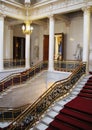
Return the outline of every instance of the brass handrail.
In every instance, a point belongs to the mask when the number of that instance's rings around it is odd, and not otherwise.
[[[47,62],[42,63],[44,62],[39,62],[38,64],[34,66],[29,69],[22,72],[18,72],[13,74],[11,74],[2,80],[0,82],[0,92],[6,91],[4,90],[6,89],[10,86],[15,86],[13,85],[24,83],[22,82],[27,81],[31,76],[31,78],[36,75],[36,74],[40,72],[46,68],[47,70],[47,65],[44,69],[43,66],[45,64],[47,64]],[[40,70],[37,70],[38,69]]]
[[[4,88],[5,86],[7,90],[7,81],[9,86],[10,85],[11,87],[11,85],[20,84],[24,82],[31,77],[31,78],[37,74],[35,73],[38,73],[45,69],[47,69],[48,65],[48,62],[41,62],[31,68],[22,72],[18,73],[12,74],[3,80],[2,79],[1,84],[3,85],[3,89],[5,92]],[[65,65],[64,69],[67,65],[67,67],[66,71],[71,71],[71,67],[72,67],[73,71],[76,67],[77,65],[78,67],[79,62],[67,61],[61,61],[63,62],[59,61],[59,65],[62,65],[62,63],[64,67]],[[68,66],[71,66],[69,70],[69,67]],[[17,83],[14,82],[17,81]]]
[[[39,118],[47,109],[54,101],[61,97],[63,97],[68,94],[69,94],[70,91],[74,85],[79,79],[81,76],[85,74],[86,66],[86,64],[84,63],[80,63],[79,67],[77,67],[69,77],[64,80],[58,81],[56,82],[44,93],[31,105],[20,114],[22,115],[20,115],[13,121],[9,127],[9,130],[14,130],[16,128],[20,128],[18,129],[22,130],[23,125],[22,127],[21,124],[21,122],[22,124],[24,120],[25,121],[27,117],[31,119],[30,120],[29,124],[25,124],[28,126],[25,127],[24,125],[25,130],[32,126],[38,119],[39,121]]]
[[[25,65],[25,59],[4,59],[4,67],[5,69],[10,68],[20,67],[24,67]]]
[[[11,121],[15,119],[13,118],[16,118],[19,114],[23,113],[21,112],[25,110],[23,109],[25,109],[31,104],[27,104],[19,107],[12,107],[14,108],[10,107],[0,107],[0,121],[6,121],[7,119],[7,121],[11,120]],[[8,113],[9,113],[9,114],[8,115]],[[9,115],[10,115],[10,116],[9,117]],[[2,117],[4,118],[1,118]]]
[[[19,72],[12,74],[8,76],[2,80],[0,82],[0,92],[6,91],[4,90],[6,89],[10,86],[15,86],[13,85],[24,83],[22,82],[27,81],[31,76],[31,78],[37,74],[35,73],[38,73],[42,71],[43,70],[47,69],[48,67],[48,63],[47,61],[43,62],[42,61],[40,62],[36,65],[27,70],[23,71],[24,72]],[[77,62],[71,61],[55,61],[55,65],[53,66],[55,66],[55,70],[62,71],[73,71],[79,63],[80,62],[75,61]]]

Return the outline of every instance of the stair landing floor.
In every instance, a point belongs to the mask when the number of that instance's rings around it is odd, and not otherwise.
[[[41,72],[42,73],[36,75],[35,77],[20,85],[12,86],[4,92],[0,94],[0,107],[7,107],[11,108],[18,107],[28,104],[31,104],[38,99],[39,95],[40,97],[42,93],[43,94],[54,82],[68,77],[71,73],[69,72],[65,73],[67,72],[62,72],[56,71],[52,72],[46,71],[45,71]]]

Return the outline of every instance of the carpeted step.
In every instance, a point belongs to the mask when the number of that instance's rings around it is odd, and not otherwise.
[[[79,92],[83,93],[87,94],[85,93],[92,94],[92,90],[84,89],[83,89]]]
[[[91,77],[88,78],[91,79],[92,79],[92,75]]]
[[[79,130],[70,125],[66,123],[62,122],[61,121],[56,119],[57,120],[55,120],[50,123],[50,127],[51,126],[55,128],[55,130]],[[47,130],[47,129],[46,128],[46,130]],[[53,128],[53,130],[54,130],[54,129]]]
[[[91,89],[92,91],[92,86],[85,85],[83,88],[84,89]]]
[[[90,71],[89,74],[92,74],[92,71]]]
[[[52,126],[50,126],[45,130],[55,130],[57,129]]]
[[[64,113],[74,118],[76,118],[80,120],[92,123],[92,116],[84,113],[82,112],[77,111],[70,109],[66,108],[62,110],[61,109],[60,113]]]
[[[85,85],[87,85],[92,86],[92,82],[86,82]]]
[[[91,82],[92,84],[92,79],[88,79],[87,82]]]
[[[67,114],[62,113],[61,115],[61,113],[59,114],[55,117],[56,120],[54,121],[59,120],[62,122],[66,122],[65,123],[69,124],[69,125],[79,129],[87,130],[91,130],[92,128],[92,123],[87,123],[86,121],[82,121],[67,115]],[[62,130],[62,127],[61,128]]]
[[[80,111],[87,113],[88,114],[92,114],[92,100],[86,98],[78,97],[80,96],[77,97],[71,101],[66,104],[65,107],[66,107],[82,112]],[[85,107],[84,108],[84,106],[85,106]]]
[[[86,84],[87,83],[88,83],[92,84],[92,80],[91,79],[87,80]]]
[[[78,95],[79,96],[85,98],[91,99],[92,98],[92,94],[80,92]]]
[[[83,88],[78,95],[78,96],[71,101],[66,104],[65,104],[63,109],[61,109],[59,114],[55,116],[55,119],[51,122],[49,126],[46,130],[88,130],[92,129],[92,75],[87,81],[84,86]]]

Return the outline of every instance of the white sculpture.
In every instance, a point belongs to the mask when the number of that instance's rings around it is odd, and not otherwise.
[[[76,51],[74,55],[76,60],[82,60],[82,48],[79,43],[78,45],[77,43],[77,46]]]

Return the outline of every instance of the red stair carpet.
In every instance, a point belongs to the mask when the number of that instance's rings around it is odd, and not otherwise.
[[[66,104],[62,110],[60,110],[59,114],[55,117],[53,121],[49,124],[49,127],[45,130],[91,130],[92,128],[92,77],[90,77],[86,83],[83,88],[80,92],[76,98]]]

